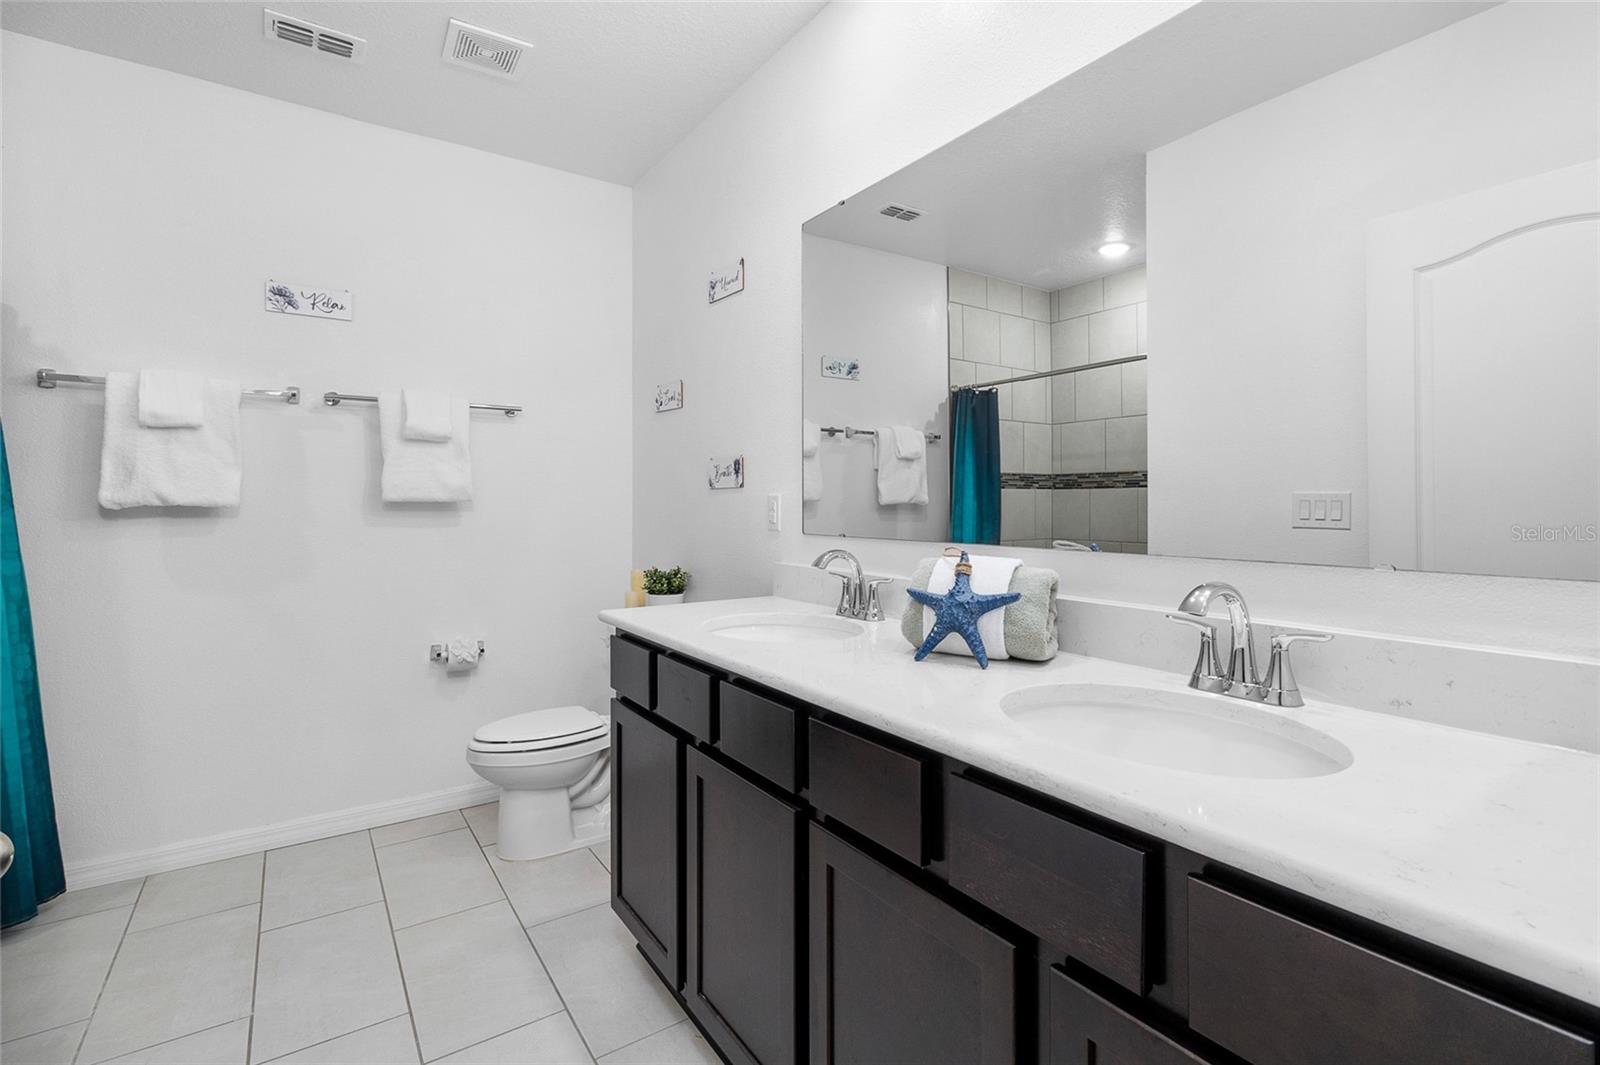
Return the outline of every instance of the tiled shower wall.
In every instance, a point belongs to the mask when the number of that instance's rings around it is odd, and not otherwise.
[[[1054,484],[1052,537],[1099,544],[1102,550],[1145,553],[1147,536],[1147,492],[1146,363],[1136,362],[1052,378]],[[1142,265],[1051,293],[1053,360],[1054,367],[1088,365],[1147,352],[1146,269]]]
[[[1013,546],[1049,547],[1054,538],[1097,543],[1106,551],[1144,552],[1146,521],[1145,365],[1137,363],[999,387],[1002,470],[1002,543]],[[1053,292],[952,268],[948,270],[951,385],[1000,381],[1048,369],[1095,363],[1146,351],[1145,271],[1142,266]]]

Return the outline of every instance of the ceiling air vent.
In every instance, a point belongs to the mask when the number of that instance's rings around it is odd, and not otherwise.
[[[922,211],[901,205],[891,203],[880,210],[882,215],[904,221],[913,221],[922,216]]]
[[[364,62],[366,43],[365,39],[264,8],[264,33],[266,38],[305,48],[334,57],[357,62]]]
[[[446,63],[513,80],[519,78],[526,67],[524,55],[534,47],[530,43],[451,19],[442,56]]]

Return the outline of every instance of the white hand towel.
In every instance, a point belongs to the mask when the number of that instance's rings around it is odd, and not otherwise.
[[[468,405],[465,399],[451,399],[451,432],[449,441],[433,442],[407,440],[402,431],[403,414],[401,393],[392,391],[379,394],[380,441],[383,459],[382,497],[385,502],[455,502],[471,500],[472,494],[472,476],[468,432]]]
[[[402,389],[403,433],[406,440],[444,442],[450,440],[452,431],[451,418],[452,397],[443,393],[412,389]]]
[[[130,372],[107,373],[100,482],[98,496],[100,507],[113,510],[144,506],[229,507],[240,502],[241,472],[238,424],[240,385],[232,381],[210,380],[204,381],[202,425],[192,429],[146,428],[139,421],[139,376]]]
[[[878,503],[883,506],[905,504],[927,505],[928,501],[928,487],[925,449],[912,458],[900,458],[897,441],[903,431],[921,433],[909,427],[881,426],[875,430],[875,464],[877,471]]]
[[[804,502],[816,501],[822,498],[823,475],[820,455],[821,432],[818,424],[808,419],[803,419],[801,452],[803,481],[802,488],[802,498]]]
[[[920,459],[924,457],[926,445],[926,437],[924,432],[911,426],[897,425],[892,427],[896,456],[903,460]]]
[[[972,570],[970,585],[975,594],[1003,594],[1009,591],[1013,575],[1021,563],[1020,559],[988,556],[968,555]],[[1004,607],[982,615],[978,620],[978,630],[988,656],[992,661],[1009,658],[1005,648],[1004,627]],[[946,594],[954,586],[957,558],[942,557],[936,560],[929,581],[928,591],[934,594]],[[934,649],[938,652],[971,655],[971,651],[959,635],[951,633]],[[931,609],[923,609],[924,640],[932,631],[936,616]]]
[[[144,369],[138,374],[138,423],[145,428],[196,428],[204,424],[205,380],[197,374],[160,370]]]

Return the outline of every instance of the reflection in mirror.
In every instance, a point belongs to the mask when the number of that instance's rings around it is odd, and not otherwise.
[[[804,529],[810,533],[1596,580],[1600,575],[1600,376],[1600,149],[1600,71],[1595,4],[1205,4],[1188,11],[804,225]]]

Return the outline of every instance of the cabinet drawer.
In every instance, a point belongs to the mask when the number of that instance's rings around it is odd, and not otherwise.
[[[655,653],[648,648],[622,636],[612,635],[610,642],[610,683],[617,695],[646,710],[655,709],[656,689]]]
[[[1059,967],[1053,967],[1049,973],[1048,1024],[1048,1046],[1043,1056],[1049,1065],[1204,1065],[1207,1059],[1072,978]]]
[[[798,790],[798,725],[801,715],[792,709],[749,690],[722,682],[719,694],[717,745],[726,755],[790,793]]]
[[[924,811],[929,793],[930,765],[923,759],[812,718],[807,727],[809,798],[817,810],[857,830],[875,842],[921,866],[928,860]]]
[[[717,679],[710,673],[689,663],[662,654],[656,660],[656,711],[661,716],[701,741],[709,743],[713,738]]]
[[[1322,929],[1287,916],[1193,876],[1188,881],[1190,1024],[1196,1031],[1252,1061],[1324,1063],[1367,1061],[1499,1065],[1509,1062],[1545,1065],[1594,1065],[1594,1041],[1525,1014]]]
[[[950,885],[1135,993],[1142,995],[1149,985],[1145,965],[1151,853],[1032,806],[958,775],[950,776],[946,797],[946,856]]]

